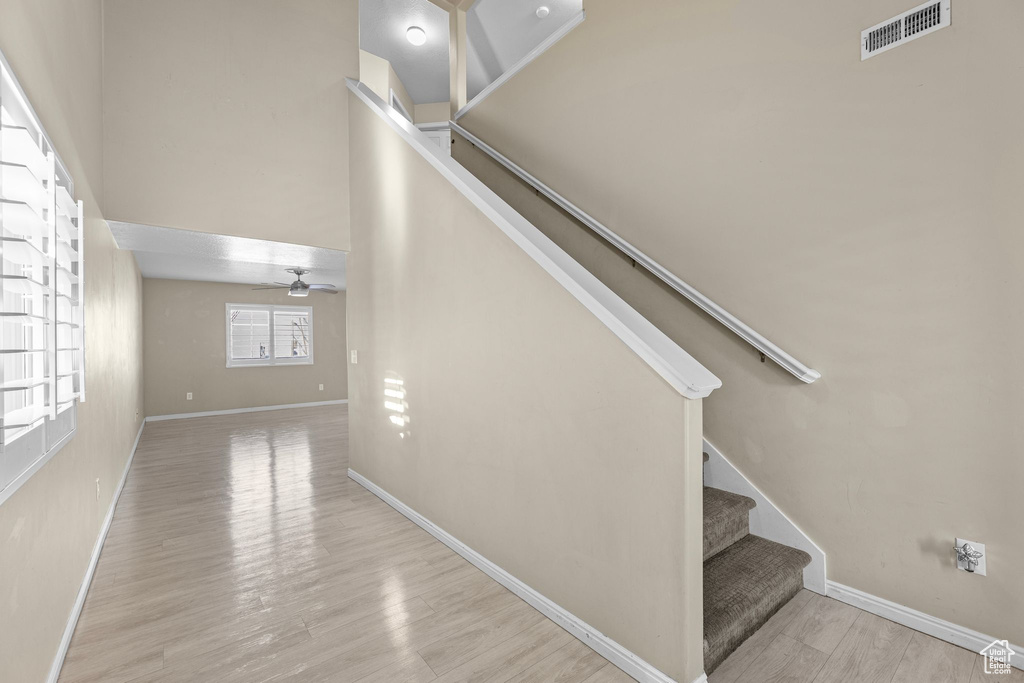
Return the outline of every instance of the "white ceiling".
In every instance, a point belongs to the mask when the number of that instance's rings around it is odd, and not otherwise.
[[[467,13],[467,40],[468,44],[467,77],[468,98],[472,98],[583,9],[582,0],[477,0]],[[541,6],[549,7],[550,14],[542,20],[536,16],[536,10]]]
[[[294,275],[285,271],[289,268],[302,268],[312,271],[302,279],[310,283],[334,284],[338,289],[345,289],[345,252],[336,250],[254,239],[111,221],[109,225],[118,248],[133,251],[143,277],[248,284],[256,285],[267,282],[293,282]]]
[[[390,61],[414,103],[440,102],[449,100],[449,25],[448,13],[428,0],[359,0],[360,48]],[[418,26],[426,32],[426,44],[417,47],[407,42],[406,31],[411,26]]]
[[[413,101],[418,104],[449,100],[448,13],[428,0],[360,0],[360,48],[390,61]],[[582,10],[582,0],[477,0],[467,13],[467,94],[472,98],[554,32]],[[427,35],[427,43],[417,48],[406,41],[406,30],[413,25],[422,27]],[[536,17],[536,9],[546,5],[551,12],[544,20]]]

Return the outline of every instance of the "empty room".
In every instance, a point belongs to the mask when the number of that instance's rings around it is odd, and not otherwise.
[[[0,0],[0,683],[511,683],[1024,683],[1024,367],[1015,346],[1024,336],[1024,4],[1016,0],[867,0],[856,3],[661,0]]]

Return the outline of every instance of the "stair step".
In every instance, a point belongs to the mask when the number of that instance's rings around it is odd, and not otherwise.
[[[722,661],[803,588],[803,568],[811,562],[810,556],[805,552],[749,534],[704,563],[704,670],[710,674]]]
[[[756,503],[753,499],[740,495],[709,487],[704,487],[703,500],[703,557],[705,561],[722,551],[749,533],[749,510],[755,507]]]

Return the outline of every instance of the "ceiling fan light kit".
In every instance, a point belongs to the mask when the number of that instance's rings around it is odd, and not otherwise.
[[[302,297],[308,297],[310,290],[331,294],[337,294],[334,284],[309,284],[301,280],[302,275],[310,273],[309,269],[293,268],[286,271],[295,274],[297,279],[291,284],[276,282],[271,286],[259,287],[253,288],[253,291],[259,290],[276,289],[288,289],[287,296]]]

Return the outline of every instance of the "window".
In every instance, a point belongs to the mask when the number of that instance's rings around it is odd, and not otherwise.
[[[83,250],[84,206],[74,200],[74,184],[5,59],[0,54],[0,329],[0,502],[4,501],[75,434],[77,402],[85,397],[84,353]]]
[[[226,304],[227,349],[227,367],[258,366],[297,364],[313,364],[312,307],[304,307],[264,305]]]
[[[390,103],[391,107],[398,111],[402,116],[411,122],[413,121],[413,117],[403,104],[394,89],[390,89]]]

